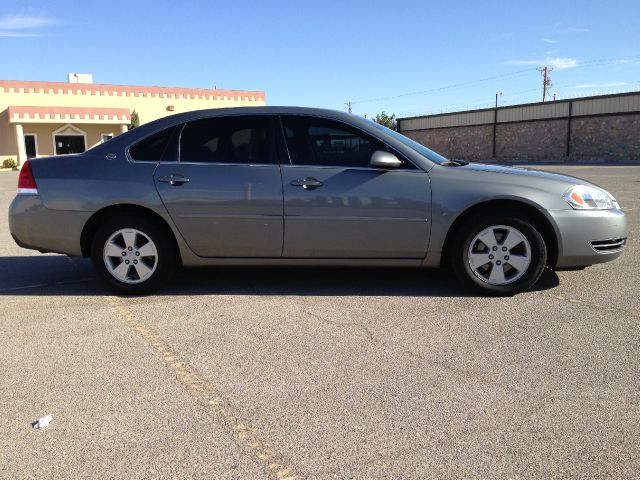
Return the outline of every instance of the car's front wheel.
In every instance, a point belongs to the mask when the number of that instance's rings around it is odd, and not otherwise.
[[[117,290],[125,293],[136,294],[147,293],[158,288],[170,278],[174,272],[177,265],[177,254],[172,243],[163,230],[154,222],[144,219],[138,219],[134,217],[111,218],[97,230],[92,243],[92,260],[95,268],[108,285]]]
[[[487,215],[468,221],[458,230],[451,253],[450,263],[457,278],[463,283],[478,290],[495,295],[511,295],[531,288],[539,279],[543,272],[547,258],[547,249],[543,238],[533,221],[510,214]]]

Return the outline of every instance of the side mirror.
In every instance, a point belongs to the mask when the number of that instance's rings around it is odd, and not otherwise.
[[[370,162],[370,166],[380,168],[390,169],[391,168],[397,168],[402,165],[402,161],[398,159],[395,155],[391,153],[386,151],[382,151],[378,150],[372,154]]]

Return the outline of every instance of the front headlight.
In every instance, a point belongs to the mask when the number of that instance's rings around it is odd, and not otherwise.
[[[613,196],[607,192],[598,188],[582,185],[575,185],[568,190],[562,197],[572,208],[582,210],[595,210],[620,209],[619,205]]]

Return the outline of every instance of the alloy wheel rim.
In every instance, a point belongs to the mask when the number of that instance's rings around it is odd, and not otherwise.
[[[524,234],[512,226],[502,225],[496,225],[487,228],[478,233],[471,242],[468,251],[468,263],[475,276],[484,282],[493,285],[508,285],[520,279],[527,271],[531,262],[531,247]]]
[[[138,284],[143,282],[153,275],[157,267],[158,261],[158,255],[156,246],[149,236],[139,230],[131,228],[126,228],[114,232],[105,243],[103,251],[103,260],[108,271],[116,280],[128,284]]]

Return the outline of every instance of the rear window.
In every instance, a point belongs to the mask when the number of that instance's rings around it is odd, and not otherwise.
[[[146,161],[157,162],[161,160],[168,146],[175,127],[170,127],[146,138],[133,146],[129,150],[129,154],[132,159],[136,161]]]

